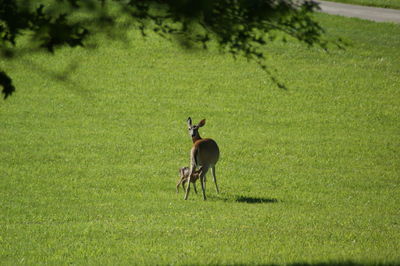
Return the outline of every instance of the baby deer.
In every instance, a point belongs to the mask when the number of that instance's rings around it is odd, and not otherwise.
[[[190,117],[187,119],[189,134],[192,138],[193,144],[192,148],[190,152],[190,157],[191,163],[189,171],[189,180],[184,199],[187,200],[190,190],[190,184],[194,179],[194,175],[196,168],[201,168],[201,172],[199,177],[201,182],[202,189],[203,195],[203,199],[206,200],[205,187],[206,175],[210,167],[211,168],[216,189],[217,193],[219,193],[218,187],[215,174],[215,166],[218,161],[219,157],[219,149],[217,143],[213,140],[209,138],[202,139],[199,134],[198,129],[205,125],[205,119],[201,120],[197,125],[192,125],[192,121]]]
[[[183,167],[179,169],[180,179],[177,184],[176,187],[176,191],[178,194],[179,190],[179,186],[182,184],[184,191],[186,190],[185,185],[188,181],[189,180],[189,176],[190,168],[188,167]],[[191,181],[193,184],[195,193],[197,194],[196,184],[195,183],[199,178],[201,174],[201,169],[197,171],[196,170],[193,174],[193,179],[192,177]]]

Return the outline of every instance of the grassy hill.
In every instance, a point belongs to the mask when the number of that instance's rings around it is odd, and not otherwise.
[[[399,25],[369,22],[318,14],[318,18],[331,36],[340,36],[350,43],[346,51],[333,49],[328,54],[317,48],[309,49],[295,42],[269,44],[267,48],[271,55],[270,64],[276,68],[276,77],[287,86],[287,90],[278,89],[256,65],[211,51],[183,50],[176,45],[153,36],[144,41],[133,33],[131,45],[100,38],[97,50],[64,49],[51,56],[44,54],[25,55],[16,61],[1,62],[13,76],[18,92],[0,104],[0,261],[3,265],[26,264],[288,264],[381,264],[400,263],[400,178],[400,50]],[[196,122],[205,117],[208,121],[200,131],[202,137],[212,137],[220,145],[221,155],[216,172],[222,194],[216,195],[210,175],[207,184],[208,201],[204,202],[200,194],[191,193],[188,201],[183,201],[183,192],[174,193],[179,167],[188,165],[191,142],[186,130],[186,120],[189,115]]]

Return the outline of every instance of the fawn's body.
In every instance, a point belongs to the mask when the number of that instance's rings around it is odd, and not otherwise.
[[[189,180],[190,170],[190,168],[188,167],[183,167],[179,169],[180,178],[177,183],[176,186],[176,190],[177,194],[179,191],[179,187],[181,184],[185,192],[185,189],[186,191],[185,185]],[[201,173],[201,169],[199,170],[194,172],[193,175],[192,179],[190,180],[193,184],[194,190],[196,194],[197,192],[196,186],[195,182],[200,178]]]

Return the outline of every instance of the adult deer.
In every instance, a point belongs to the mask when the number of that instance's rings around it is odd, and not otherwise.
[[[219,157],[219,149],[217,143],[213,140],[209,138],[202,139],[198,131],[200,127],[205,126],[205,119],[201,120],[197,125],[192,125],[192,121],[190,117],[187,119],[189,133],[192,138],[193,144],[190,154],[190,168],[188,184],[185,195],[184,199],[187,200],[190,190],[190,186],[193,175],[196,169],[201,167],[202,171],[201,172],[200,179],[203,195],[203,199],[206,200],[205,187],[206,175],[210,167],[211,168],[216,189],[217,193],[219,193],[218,187],[215,174],[215,166],[218,161]]]

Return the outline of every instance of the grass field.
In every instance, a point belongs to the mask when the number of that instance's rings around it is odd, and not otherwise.
[[[318,14],[318,18],[332,36],[342,36],[350,44],[346,51],[333,49],[328,54],[317,48],[308,49],[296,42],[270,44],[267,48],[271,55],[270,64],[276,68],[276,77],[287,85],[288,90],[278,89],[256,65],[214,52],[184,51],[172,43],[153,37],[144,41],[137,37],[131,46],[102,39],[97,50],[64,49],[51,56],[43,54],[27,55],[15,61],[2,63],[13,76],[18,92],[0,105],[0,265],[77,264],[232,264],[243,265],[266,264],[385,264],[400,264],[400,67],[400,26]],[[188,201],[183,201],[183,193],[174,193],[179,167],[188,165],[191,142],[186,130],[186,120],[189,115],[197,122],[204,117],[208,121],[200,132],[203,137],[213,137],[220,145],[221,157],[216,170],[221,193],[216,195],[210,176],[207,185],[208,201],[204,202],[200,194],[191,193]]]
[[[400,0],[325,0],[327,1],[338,2],[352,4],[370,6],[374,7],[389,8],[400,9]]]

